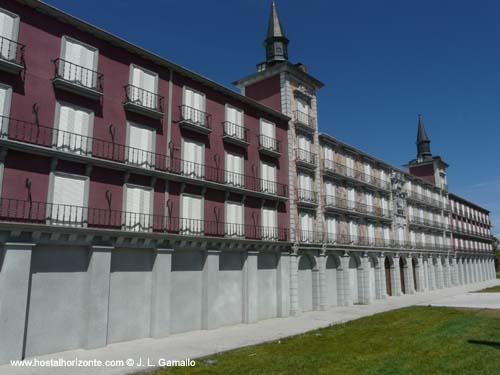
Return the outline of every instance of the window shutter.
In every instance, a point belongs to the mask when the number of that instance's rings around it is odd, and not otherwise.
[[[12,40],[14,39],[14,24],[15,20],[12,16],[1,11],[0,12],[0,35],[5,38]],[[7,46],[6,50],[8,50],[8,44],[7,42]],[[2,56],[3,54],[3,48],[2,50]]]
[[[261,120],[261,134],[268,137],[273,138],[275,138],[275,125],[265,120]]]
[[[52,218],[61,224],[82,225],[85,218],[84,214],[86,211],[84,210],[85,190],[85,180],[83,179],[73,178],[64,176],[54,175]]]
[[[149,168],[153,166],[153,146],[154,130],[148,128],[137,124],[129,123],[129,154],[128,161],[134,164]]]
[[[7,116],[8,112],[6,106],[7,98],[9,90],[5,87],[1,87],[0,85],[0,116]],[[1,16],[1,12],[0,14]]]

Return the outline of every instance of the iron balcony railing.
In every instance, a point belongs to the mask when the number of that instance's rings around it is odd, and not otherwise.
[[[348,167],[344,165],[328,159],[324,159],[323,164],[325,171],[331,172],[339,175],[363,182],[372,186],[386,190],[389,190],[391,187],[390,182],[381,179],[367,174],[358,170]]]
[[[0,136],[4,138],[79,155],[97,158],[183,176],[183,177],[208,181],[231,186],[251,191],[284,197],[288,197],[288,185],[269,180],[266,180],[250,175],[226,171],[224,169],[168,156],[108,141],[22,121],[0,115]]]
[[[414,191],[409,191],[407,196],[411,199],[419,201],[438,208],[442,208],[442,206],[441,202],[431,197],[418,193]]]
[[[275,138],[270,137],[265,135],[260,135],[259,138],[259,148],[267,150],[275,153],[279,153],[281,152],[280,147],[280,142]]]
[[[25,65],[25,45],[22,44],[2,36],[0,36],[0,59],[4,60],[23,66]]]
[[[428,227],[433,227],[441,229],[444,229],[447,225],[444,223],[434,220],[426,218],[423,218],[419,216],[410,216],[409,219],[410,223],[413,224],[420,225],[424,225]]]
[[[296,192],[297,192],[297,200],[300,202],[308,203],[313,204],[318,204],[318,193],[315,191],[308,190],[306,189],[298,188]]]
[[[241,125],[236,124],[228,121],[223,122],[223,135],[229,137],[236,139],[243,142],[248,143],[248,129]]]
[[[395,245],[393,240],[375,237],[357,236],[356,235],[342,234],[304,230],[298,229],[295,234],[295,239],[302,243],[325,243],[329,245],[354,246],[374,247],[393,248]]]
[[[324,198],[326,208],[337,208],[350,211],[368,215],[375,216],[383,218],[391,218],[391,210],[376,206],[370,205],[333,196],[327,194]]]
[[[491,238],[491,235],[480,232],[482,231],[471,229],[473,230],[471,230],[464,228],[458,227],[460,226],[453,225],[452,227],[452,231],[459,234],[473,236],[485,238]]]
[[[314,165],[315,163],[316,165],[316,154],[310,151],[299,148],[298,147],[295,151],[296,160],[302,162]]]
[[[294,114],[294,120],[295,122],[306,126],[312,129],[316,128],[315,127],[315,118],[311,116],[307,113],[297,110],[295,110],[293,114]]]
[[[204,111],[185,105],[180,105],[180,117],[182,122],[187,122],[191,124],[199,126],[208,130],[212,129],[211,128],[211,115]]]
[[[144,108],[163,113],[164,109],[164,97],[158,94],[130,84],[125,86],[125,94],[126,96],[125,103],[129,103],[134,104],[140,106]]]
[[[52,203],[1,198],[0,203],[0,221],[77,227],[84,228],[95,228],[136,232],[143,232],[164,233],[191,236],[199,236],[240,238],[252,240],[289,241],[288,229],[245,224],[236,224],[213,221],[173,217],[124,211],[84,207]]]
[[[81,66],[60,58],[53,60],[55,68],[55,74],[54,79],[59,79],[90,89],[103,93],[103,82],[104,78],[103,74],[88,68]]]

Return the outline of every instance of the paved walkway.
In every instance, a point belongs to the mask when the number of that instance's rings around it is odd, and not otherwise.
[[[133,360],[136,365],[117,367],[90,367],[76,368],[48,367],[15,368],[8,365],[0,367],[0,375],[13,374],[49,374],[54,375],[79,374],[128,374],[147,369],[148,359],[150,364],[157,365],[160,359],[177,360],[187,358],[196,358],[240,347],[271,341],[323,327],[348,321],[386,311],[413,305],[437,305],[500,308],[500,294],[493,295],[473,294],[469,292],[500,284],[500,279],[475,284],[398,297],[392,297],[386,300],[376,300],[372,304],[333,308],[327,311],[317,311],[305,313],[297,317],[271,319],[252,324],[243,324],[206,331],[196,331],[174,335],[161,339],[144,339],[110,345],[106,347],[92,350],[77,350],[36,357],[40,360],[60,359],[69,360],[77,359],[84,360]],[[141,359],[143,367],[137,365]]]

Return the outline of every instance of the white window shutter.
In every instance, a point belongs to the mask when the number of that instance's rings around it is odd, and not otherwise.
[[[57,223],[71,225],[83,225],[83,223],[86,219],[86,209],[84,208],[85,200],[85,180],[83,179],[67,177],[67,176],[54,175],[53,187],[52,210],[52,218]]]
[[[265,120],[261,120],[261,134],[263,135],[271,138],[275,138],[275,125]]]

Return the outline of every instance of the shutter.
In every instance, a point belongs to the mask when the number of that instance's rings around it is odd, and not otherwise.
[[[64,176],[54,175],[52,218],[61,224],[82,225],[85,218],[84,204],[85,194],[85,179],[73,178]]]
[[[148,168],[152,167],[153,163],[152,146],[153,134],[153,130],[146,127],[135,124],[129,123],[129,156],[128,161],[134,164]]]
[[[7,119],[9,116],[10,108],[7,107],[10,90],[6,87],[4,87],[0,86],[0,133],[2,133],[6,132],[8,123],[8,119]],[[0,15],[2,14],[1,12]]]
[[[390,229],[388,227],[384,227],[383,230],[384,240],[388,242],[390,239]]]
[[[0,11],[0,35],[5,38],[12,40],[14,39],[14,29],[15,19],[10,15]],[[15,45],[7,41],[3,40],[1,47],[0,53],[1,57],[9,60],[15,58],[16,49]]]
[[[368,226],[368,236],[370,240],[373,240],[375,238],[375,234],[374,225],[371,223],[369,223]]]
[[[309,106],[307,102],[301,99],[297,99],[297,107],[299,111],[307,115],[309,114]]]
[[[261,123],[261,134],[268,137],[273,138],[275,138],[275,125],[265,120],[262,120]]]
[[[183,167],[182,169],[182,173],[187,175],[191,175],[192,177],[203,178],[204,174],[203,157],[203,149],[204,145],[190,140],[183,139],[182,150]]]

